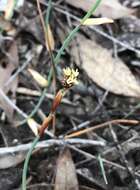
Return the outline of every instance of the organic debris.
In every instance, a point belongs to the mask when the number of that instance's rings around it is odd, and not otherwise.
[[[85,37],[81,35],[77,35],[78,50],[77,50],[76,46],[72,46],[72,54],[74,57],[74,59],[79,66],[81,61],[82,63],[82,67],[86,72],[91,79],[101,87],[107,90],[108,91],[118,94],[127,96],[131,96],[140,97],[140,87],[139,83],[136,79],[135,77],[126,65],[118,58],[113,58],[110,51],[102,47],[94,41],[89,40],[85,38]],[[79,50],[80,52],[80,61],[78,52]]]
[[[55,190],[69,190],[74,189],[72,190],[76,190],[80,189],[78,187],[78,182],[76,174],[76,170],[73,162],[71,154],[69,150],[70,149],[65,149],[65,151],[64,149],[62,153],[61,151],[59,158],[58,156],[57,165],[56,173],[55,184]]]
[[[17,46],[16,42],[13,42],[10,47],[6,56],[4,57],[6,58],[1,59],[0,68],[0,85],[1,89],[5,94],[5,95],[9,93],[11,94],[11,101],[12,99],[15,104],[16,102],[16,89],[18,85],[18,76],[17,76],[12,80],[10,80],[12,76],[12,75],[17,68],[19,63],[18,52]],[[13,114],[14,110],[11,106],[10,107],[2,96],[0,96],[0,102],[1,108],[3,108],[5,112],[7,117],[8,117],[9,121],[12,121],[13,117]]]
[[[128,8],[120,4],[119,0],[113,0],[112,4],[111,2],[110,4],[110,0],[102,0],[102,1],[96,12],[92,13],[96,16],[102,15],[102,16],[114,19],[118,19],[123,17],[131,15],[135,10]],[[67,3],[73,6],[84,10],[84,11],[88,11],[91,6],[97,1],[94,0],[75,0],[77,1],[73,0],[69,1],[70,0],[66,0]]]
[[[139,102],[140,94],[140,45],[139,41],[140,37],[140,5],[139,0],[69,0],[62,1],[60,0],[53,1],[39,0],[34,1],[14,0],[0,0],[0,47],[0,189],[9,190],[25,189],[34,190],[71,190],[106,190],[110,189],[117,190],[125,190],[140,189],[140,176],[139,172],[140,164],[139,156],[140,144],[140,134],[139,130],[140,122],[140,106]],[[96,10],[92,13],[95,8],[99,4]],[[29,152],[31,157],[28,161]],[[26,160],[25,165],[22,163]]]

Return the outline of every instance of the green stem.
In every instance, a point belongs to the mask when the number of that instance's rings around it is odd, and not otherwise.
[[[45,21],[46,27],[49,23],[49,19],[52,5],[52,1],[50,0],[49,1],[47,11],[46,18],[45,16]]]
[[[99,153],[98,158],[101,170],[101,172],[103,176],[106,186],[108,183],[106,175],[104,166],[102,158],[100,154]]]
[[[74,37],[79,30],[82,23],[84,23],[86,19],[88,19],[93,13],[97,8],[99,5],[101,1],[102,0],[97,0],[96,2],[87,13],[83,18],[81,21],[81,24],[80,24],[73,29],[63,43],[62,47],[60,48],[54,60],[55,64],[59,64],[58,63],[63,53],[64,49],[66,49],[69,43]]]
[[[24,164],[22,176],[22,190],[26,190],[26,188],[27,180],[26,182],[28,167],[30,158],[33,150],[38,142],[40,137],[38,135],[34,140],[32,144],[30,149],[29,150],[26,157]]]
[[[93,6],[92,7],[83,18],[81,21],[81,23],[82,25],[85,21],[86,20],[93,14],[98,7],[102,0],[97,0]]]

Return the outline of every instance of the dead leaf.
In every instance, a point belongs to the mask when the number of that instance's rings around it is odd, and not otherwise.
[[[107,90],[116,94],[128,96],[140,97],[140,86],[136,79],[132,73],[126,65],[118,58],[113,58],[110,51],[102,47],[93,41],[90,40],[79,34],[77,37],[77,40],[79,44],[78,46],[80,53],[81,59],[83,64],[82,65],[83,68],[87,73],[90,78],[101,87]],[[79,65],[80,61],[79,60],[79,55],[77,51],[77,47],[73,45],[72,49],[72,53],[74,57],[77,64]]]
[[[15,78],[10,84],[11,85],[6,85],[6,83],[10,78],[14,70],[17,68],[19,60],[18,59],[18,53],[17,46],[16,42],[13,42],[10,47],[9,51],[8,52],[8,57],[4,58],[0,60],[0,87],[3,91],[6,94],[10,93],[11,97],[15,103],[16,90],[18,83],[18,77]],[[0,98],[0,106],[5,112],[10,122],[11,120],[12,122],[13,112],[14,110],[7,103],[1,96]]]
[[[25,159],[27,152],[23,151],[25,152],[21,152],[15,153],[14,154],[10,153],[9,154],[7,153],[4,155],[0,157],[0,169],[4,169],[17,166],[17,165],[23,161]]]
[[[75,167],[73,162],[71,154],[69,150],[70,149],[64,149],[59,156],[57,164],[57,168],[55,182],[55,190],[77,190],[79,189],[78,185],[78,181],[77,179]]]
[[[102,0],[99,6],[93,14],[96,16],[102,15],[102,16],[114,19],[118,19],[123,17],[126,16],[127,16],[133,13],[134,11],[133,9],[127,8],[120,4],[121,3],[117,0]],[[91,7],[95,4],[96,0],[66,0],[67,3],[75,7],[80,8],[87,12]]]

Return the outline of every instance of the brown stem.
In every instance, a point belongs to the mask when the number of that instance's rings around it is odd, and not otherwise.
[[[136,120],[119,119],[117,119],[115,120],[107,121],[107,122],[97,125],[94,126],[86,129],[81,130],[65,136],[65,139],[73,137],[79,136],[88,132],[97,130],[98,129],[103,128],[111,124],[116,124],[120,123],[125,124],[131,124],[136,125],[140,123],[140,121]]]
[[[55,116],[54,115],[57,108],[61,102],[62,98],[63,98],[64,94],[65,91],[62,89],[60,90],[59,90],[54,99],[52,105],[51,111],[49,115],[47,116],[49,117],[46,117],[39,130],[39,136],[42,136],[43,135],[46,128],[48,128],[49,123],[52,121]]]
[[[58,91],[52,104],[51,113],[54,113],[61,102],[62,98],[63,98],[64,94],[62,90],[62,89]]]
[[[40,128],[39,129],[39,136],[41,137],[44,133],[45,129],[48,128],[49,123],[51,122],[53,118],[53,114],[49,114],[49,116],[45,118],[45,119]]]

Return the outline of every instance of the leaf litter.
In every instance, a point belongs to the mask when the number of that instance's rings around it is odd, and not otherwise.
[[[100,16],[99,15],[110,18],[115,19],[117,19],[130,15],[135,12],[135,10],[128,8],[120,4],[119,0],[113,0],[113,3],[109,3],[112,1],[108,0],[102,0],[100,5],[96,11],[96,12],[92,13],[96,16]],[[66,0],[67,3],[77,8],[83,9],[84,11],[88,11],[91,6],[97,1],[93,0],[75,0],[77,1],[73,0]]]
[[[78,181],[76,173],[76,171],[74,163],[72,159],[71,153],[69,149],[67,148],[66,148],[60,152],[60,154],[57,161],[57,165],[55,181],[55,188],[53,189],[58,190],[79,190]]]
[[[17,68],[19,63],[18,52],[16,41],[14,43],[13,41],[9,49],[6,57],[2,59],[1,58],[0,65],[0,86],[2,91],[6,94],[10,93],[11,97],[11,100],[12,98],[15,104],[16,102],[16,89],[18,85],[18,75],[8,86],[4,84],[9,80],[13,73]],[[8,105],[5,101],[1,95],[0,98],[0,104],[1,108],[5,111],[6,116],[8,117],[9,121],[12,121],[14,111],[12,107]]]
[[[82,35],[78,34],[77,36],[78,48],[80,53],[80,57],[81,59],[79,61],[79,57],[77,48],[74,44],[71,49],[72,50],[72,54],[77,65],[80,65],[80,61],[81,61],[82,61],[82,67],[86,72],[89,77],[98,85],[103,88],[113,93],[121,95],[129,96],[140,97],[140,87],[139,83],[128,67],[118,58],[113,58],[112,55],[111,51],[110,51],[96,43],[95,41],[87,39]]]
[[[60,65],[56,68],[58,76],[56,88],[60,88],[61,72],[66,66],[77,67],[75,63],[78,65],[80,74],[80,82],[79,86],[69,92],[65,98],[63,103],[57,111],[56,116],[56,136],[61,138],[69,132],[73,132],[83,126],[88,128],[112,119],[123,118],[129,111],[133,111],[134,105],[140,102],[135,97],[139,97],[139,83],[135,77],[135,71],[140,68],[128,65],[123,59],[112,57],[112,51],[93,40],[89,39],[82,35],[78,34],[76,40],[79,48],[72,44],[71,48],[67,48]],[[121,125],[113,124],[114,131],[119,139],[120,146],[124,147],[124,156],[120,156],[119,151],[115,146],[115,142],[109,128],[98,130],[96,134],[91,132],[84,135],[86,141],[91,140],[97,140],[106,142],[107,146],[99,147],[89,146],[87,143],[82,145],[80,143],[74,154],[74,163],[69,149],[62,150],[65,147],[58,146],[54,143],[43,149],[37,150],[30,163],[29,172],[29,189],[50,189],[53,183],[56,189],[69,189],[72,185],[72,188],[86,190],[94,189],[98,190],[103,189],[113,189],[122,190],[135,189],[134,178],[139,176],[139,155],[138,151],[140,146],[139,141],[139,126],[133,126],[129,123]],[[47,78],[50,68],[49,52],[45,48],[45,40],[37,9],[35,3],[26,1],[22,8],[11,9],[13,16],[9,12],[8,21],[1,17],[0,26],[3,27],[1,48],[6,39],[10,42],[19,42],[16,52],[12,43],[7,44],[17,53],[13,53],[10,49],[6,52],[7,56],[4,56],[10,68],[7,66],[0,70],[0,78],[2,89],[6,96],[12,99],[13,95],[19,107],[27,113],[31,112],[38,101],[42,93],[42,89],[33,78],[37,78],[40,74]],[[128,43],[129,32],[132,37],[131,45],[139,49],[138,41],[135,34],[139,35],[139,25],[138,6],[125,6],[129,0],[120,1],[116,0],[108,1],[110,0],[102,0],[102,4],[93,16],[102,16],[98,19],[90,18],[85,25],[97,24],[106,22],[105,16],[114,20],[113,26],[107,25],[101,26],[98,28],[110,36],[109,27],[115,39],[122,40]],[[68,6],[64,6],[65,2],[60,1],[58,2],[53,1],[53,10],[51,15],[48,35],[50,40],[51,49],[56,53],[63,42],[60,38],[60,27],[62,27],[66,33],[75,25],[68,12],[74,16],[79,15],[80,19],[82,15],[79,10],[86,11],[96,0],[86,1],[72,1],[66,1]],[[20,150],[14,156],[12,153],[1,156],[2,149],[0,147],[0,168],[4,168],[0,172],[1,174],[0,187],[7,189],[20,188],[21,182],[21,174],[18,168],[22,169],[21,163],[26,154]],[[9,146],[16,150],[18,144],[22,143],[22,147],[28,146],[27,142],[32,142],[33,136],[26,124],[17,128],[18,134],[15,134],[15,130],[10,123],[12,133],[9,129],[5,129],[5,124],[6,120],[1,117],[2,125],[0,132],[0,146],[9,151]],[[34,118],[29,118],[28,123],[37,136],[36,126],[48,113],[53,97],[53,89],[51,85],[48,91],[51,98],[44,99],[44,101]],[[136,60],[139,64],[138,56],[126,49],[117,50],[118,57],[124,58],[126,56],[131,62]],[[106,175],[109,182],[108,187],[106,187],[96,158],[99,152],[101,154]],[[2,108],[8,117],[9,121],[13,121],[13,108],[10,112],[11,108],[5,104]],[[132,171],[136,171],[132,177],[125,166],[126,161],[131,163]],[[17,68],[23,67],[16,78],[9,83],[11,77]],[[41,9],[44,16],[46,9],[46,2],[40,0]],[[131,118],[135,117],[140,121],[139,110],[131,113]],[[90,37],[94,39],[94,35],[86,26],[82,26],[81,30],[86,27],[86,33],[90,32]],[[13,177],[13,171],[17,172],[16,183],[12,179],[10,171]],[[28,70],[30,68],[37,73],[30,76]],[[33,52],[41,45],[41,50],[34,55]],[[12,139],[9,145],[6,142],[8,137]],[[25,64],[27,56],[29,59],[29,66]],[[4,128],[8,134],[6,138],[3,132]],[[52,164],[52,160],[57,160],[57,165]],[[104,96],[104,90],[111,92]],[[94,112],[96,106],[99,107],[98,112]],[[76,173],[79,170],[82,176],[78,174],[78,179]],[[88,187],[81,188],[81,184]],[[6,178],[4,172],[8,171]],[[38,165],[43,165],[39,170]],[[46,133],[45,139],[49,139]],[[79,140],[85,140],[80,136]],[[134,21],[129,18],[135,18],[135,23]],[[58,157],[56,153],[61,152]],[[23,66],[19,67],[18,62]],[[129,179],[130,183],[125,184]],[[134,45],[134,40],[138,43]],[[3,56],[1,60],[3,66]],[[11,137],[13,132],[15,137]],[[78,63],[82,61],[82,65]],[[78,166],[78,170],[74,166]],[[4,13],[6,8],[3,8]],[[128,159],[124,160],[125,156]],[[11,88],[13,93],[11,94]],[[18,94],[15,94],[16,90]]]

